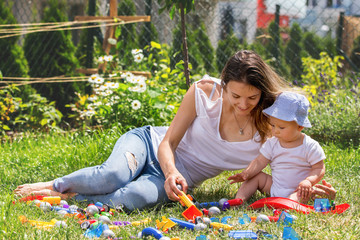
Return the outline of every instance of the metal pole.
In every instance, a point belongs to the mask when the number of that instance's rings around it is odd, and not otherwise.
[[[279,53],[280,35],[280,26],[279,28],[280,22],[280,5],[277,4],[276,6],[275,19],[275,37],[274,41],[275,43],[275,47],[274,56],[276,60],[276,64],[279,68],[280,64]]]
[[[342,55],[342,38],[343,32],[344,16],[344,12],[340,12],[339,21],[339,23],[337,31],[337,37],[336,48],[338,55]]]
[[[146,21],[145,26],[149,34],[147,35],[146,42],[147,46],[148,44],[149,46],[152,39],[153,36],[150,35],[151,31],[151,22],[147,22]],[[145,10],[145,14],[149,16],[151,16],[152,8],[152,0],[146,0]]]

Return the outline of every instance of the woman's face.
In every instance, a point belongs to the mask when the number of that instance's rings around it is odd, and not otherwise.
[[[235,109],[235,113],[239,115],[249,115],[252,110],[256,107],[260,100],[261,96],[261,91],[257,88],[251,85],[245,83],[234,81],[229,81],[227,85],[225,93],[228,95],[228,98],[231,105]]]

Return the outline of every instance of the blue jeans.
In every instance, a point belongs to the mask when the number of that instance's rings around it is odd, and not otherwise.
[[[134,129],[121,136],[117,141],[109,158],[101,165],[81,169],[63,177],[56,179],[53,184],[54,190],[62,193],[71,192],[79,193],[75,196],[75,200],[93,202],[99,201],[114,206],[121,204],[129,211],[151,207],[169,201],[164,188],[164,184],[165,178],[158,161],[154,153],[150,133],[150,127],[146,126],[140,128]]]

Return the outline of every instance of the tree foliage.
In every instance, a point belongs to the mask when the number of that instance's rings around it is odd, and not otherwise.
[[[78,66],[78,62],[75,56],[75,48],[71,40],[71,31],[50,31],[48,32],[44,32],[28,34],[25,39],[24,47],[25,55],[29,63],[30,70],[28,74],[32,77],[49,77],[73,74]],[[56,101],[56,107],[63,113],[69,110],[64,106],[70,103],[75,98],[75,92],[79,92],[84,88],[82,83],[52,83],[46,84],[43,83],[39,84],[34,84],[34,86],[41,95],[46,97],[50,101]],[[66,4],[62,1],[50,0],[44,10],[42,22],[64,22],[68,21],[66,14]]]
[[[302,40],[302,31],[299,24],[298,23],[294,23],[291,28],[290,31],[290,39],[285,49],[285,61],[290,67],[291,74],[294,78],[299,79],[300,79],[302,72],[302,59],[301,61],[302,53],[302,48],[301,44]]]
[[[26,77],[28,74],[28,64],[23,51],[21,47],[17,43],[19,40],[19,36],[12,36],[14,37],[0,38],[0,70],[3,76],[10,77]],[[11,11],[11,5],[7,6],[4,0],[0,0],[0,24],[16,24],[17,22],[14,16]],[[6,33],[2,33],[0,36],[8,35]]]

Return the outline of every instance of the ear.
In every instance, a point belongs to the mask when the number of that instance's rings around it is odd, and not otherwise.
[[[298,131],[302,131],[304,128],[304,127],[299,125],[298,127]]]

